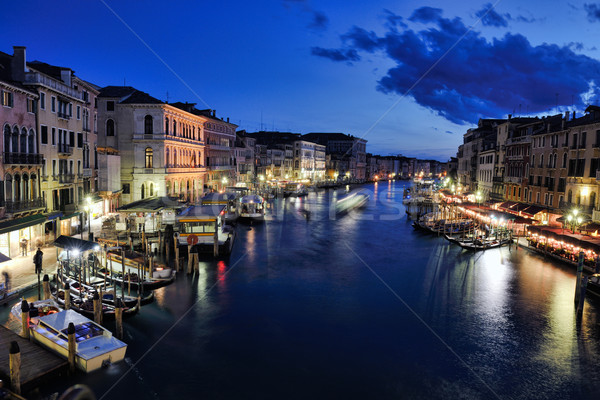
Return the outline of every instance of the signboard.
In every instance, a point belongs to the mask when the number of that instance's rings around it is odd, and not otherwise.
[[[193,245],[197,244],[199,239],[197,235],[190,235],[187,237],[187,241],[188,245]]]

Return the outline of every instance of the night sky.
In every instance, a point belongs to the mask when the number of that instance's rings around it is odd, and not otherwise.
[[[1,50],[12,55],[12,45],[26,45],[28,61],[38,60],[74,69],[78,76],[100,86],[129,84],[167,102],[185,101],[197,103],[198,108],[211,108],[248,131],[273,130],[297,132],[343,132],[368,139],[367,151],[383,155],[399,154],[444,161],[455,155],[463,134],[481,118],[504,118],[508,115],[546,115],[576,109],[580,115],[588,104],[598,104],[600,57],[596,42],[600,34],[600,3],[572,1],[497,1],[429,2],[372,0],[368,2],[283,0],[263,1],[185,1],[125,0],[11,1],[2,3]]]

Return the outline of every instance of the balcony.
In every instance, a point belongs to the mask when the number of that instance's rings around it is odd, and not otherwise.
[[[493,177],[492,180],[492,182],[498,183],[502,183],[504,182],[504,178],[502,177]]]
[[[36,72],[27,72],[25,75],[25,84],[41,84],[58,91],[62,93],[72,97],[76,99],[81,99],[81,94],[77,91],[63,83],[62,81],[55,79],[49,77],[40,73]]]
[[[3,162],[6,166],[8,164],[31,165],[42,165],[42,154],[26,153],[15,153],[3,152]]]
[[[58,179],[58,182],[61,184],[66,184],[73,183],[75,180],[75,175],[73,174],[60,174],[56,176],[55,175],[55,180]]]
[[[37,199],[30,200],[12,201],[6,201],[5,203],[6,213],[15,213],[20,212],[31,211],[45,208],[46,206],[42,197]]]
[[[68,120],[71,118],[69,114],[60,112],[57,113],[58,117],[59,118],[63,119]]]
[[[58,146],[58,153],[60,154],[67,155],[71,155],[73,152],[73,147],[62,143],[59,143]]]

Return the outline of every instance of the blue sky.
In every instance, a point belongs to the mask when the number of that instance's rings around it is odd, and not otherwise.
[[[79,76],[100,86],[130,84],[162,100],[196,102],[199,108],[211,108],[249,132],[264,129],[306,133],[315,131],[348,133],[368,140],[367,151],[380,155],[399,154],[445,161],[455,154],[463,134],[481,118],[504,118],[508,115],[542,115],[576,109],[581,115],[587,104],[596,104],[600,85],[600,52],[594,39],[600,37],[600,2],[522,1],[508,0],[497,1],[429,2],[372,0],[368,2],[284,0],[260,1],[214,1],[96,0],[52,2],[35,0],[2,4],[1,50],[12,55],[12,45],[27,45],[27,58],[73,68]]]

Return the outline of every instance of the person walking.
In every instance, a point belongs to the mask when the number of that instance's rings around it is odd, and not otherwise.
[[[42,271],[43,257],[43,252],[42,252],[40,247],[38,247],[37,251],[34,256],[33,260],[35,267],[35,273],[39,275]]]

